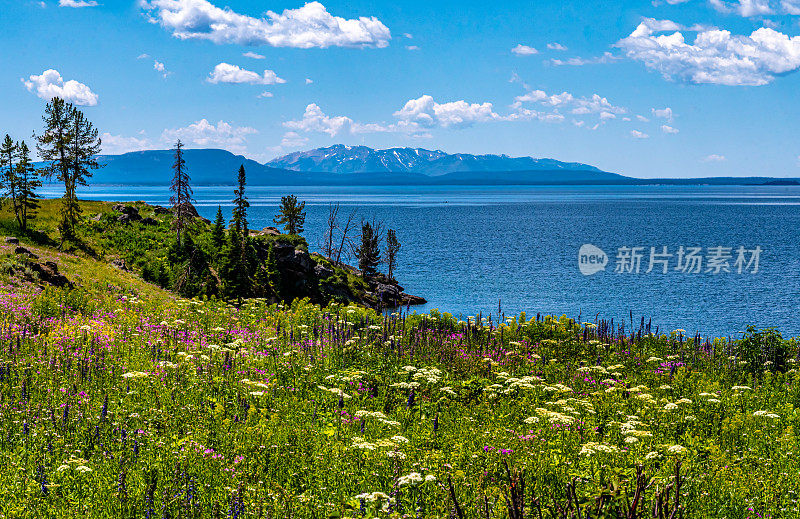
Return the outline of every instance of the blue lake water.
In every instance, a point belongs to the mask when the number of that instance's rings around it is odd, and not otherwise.
[[[800,316],[797,309],[800,292],[800,186],[742,186],[445,187],[248,187],[250,228],[258,229],[272,224],[281,195],[294,194],[306,202],[307,216],[305,234],[312,250],[320,250],[329,203],[341,202],[343,215],[355,208],[360,218],[377,219],[396,230],[402,245],[396,275],[408,292],[425,297],[430,302],[419,310],[436,309],[462,316],[502,312],[508,315],[520,312],[565,315],[593,322],[597,317],[629,320],[631,312],[637,325],[641,315],[666,332],[678,328],[711,336],[739,335],[749,323],[761,327],[776,327],[786,336],[800,335]],[[166,206],[169,194],[164,186],[95,186],[81,190],[81,198],[125,201],[140,200]],[[205,217],[212,219],[219,203],[229,218],[233,188],[227,185],[194,188],[197,210]],[[578,248],[587,243],[601,248],[609,257],[606,269],[590,276],[582,275],[578,263]],[[679,247],[702,247],[702,273],[687,273],[675,269]],[[620,247],[642,247],[640,272],[615,272]],[[753,263],[739,274],[735,263],[739,246],[750,251],[760,246],[759,269],[753,274]],[[661,262],[648,274],[651,246],[659,253],[667,246],[669,272],[663,274]],[[731,272],[706,272],[709,256],[716,256]],[[722,255],[707,250],[718,246],[731,248],[729,260]]]

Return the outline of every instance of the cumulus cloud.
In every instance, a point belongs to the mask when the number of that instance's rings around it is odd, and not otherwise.
[[[70,80],[65,82],[59,72],[53,69],[45,70],[41,75],[31,75],[28,80],[22,80],[25,86],[30,92],[34,93],[39,97],[48,101],[55,97],[59,97],[74,104],[84,106],[93,106],[97,105],[99,98],[88,86],[75,80]]]
[[[255,72],[240,68],[240,67],[223,62],[218,64],[210,74],[207,81],[216,84],[220,83],[239,84],[253,84],[268,85],[284,83],[287,82],[278,76],[273,70],[265,70],[261,75]]]
[[[542,90],[530,90],[526,94],[515,97],[515,101],[511,108],[519,109],[525,103],[536,103],[553,108],[557,110],[564,110],[576,115],[596,114],[600,114],[604,112],[613,115],[617,115],[626,113],[627,109],[623,107],[614,105],[608,101],[608,99],[597,94],[595,94],[590,97],[579,97],[565,91],[559,94],[555,94],[551,95]]]
[[[679,133],[679,130],[675,128],[668,125],[662,125],[661,128],[662,132],[669,134],[675,134]]]
[[[564,60],[558,59],[551,59],[550,61],[553,66],[581,66],[595,64],[603,64],[612,63],[623,58],[614,55],[609,52],[605,52],[602,56],[587,58],[575,57]]]
[[[511,52],[519,56],[527,56],[537,54],[538,50],[532,47],[522,44],[518,44],[517,46],[511,49]]]
[[[407,101],[403,107],[394,113],[395,117],[399,119],[399,125],[403,127],[428,129],[438,127],[449,128],[447,127],[462,128],[467,127],[479,122],[483,122],[501,118],[493,110],[492,103],[485,102],[480,104],[467,102],[462,100],[438,104],[430,95],[424,95],[418,98]]]
[[[774,14],[774,11],[770,4],[769,0],[739,0],[735,1],[715,0],[709,0],[709,2],[717,11],[725,13],[735,13],[741,16],[748,17]]]
[[[98,5],[98,2],[94,0],[59,0],[59,6],[64,7],[80,8],[85,7],[93,7]]]
[[[162,77],[166,79],[171,73],[166,68],[164,63],[157,60],[154,60],[154,68],[157,72],[161,73]]]
[[[674,113],[670,107],[666,107],[662,109],[651,108],[651,112],[654,117],[666,119],[668,121],[672,121]]]
[[[272,98],[273,96],[274,95],[270,92],[268,91],[264,91],[258,95],[257,98]]]
[[[250,51],[243,53],[242,56],[245,57],[253,59],[257,59],[261,60],[262,59],[266,59],[266,56]]]
[[[313,83],[313,80],[309,78],[306,78],[305,80],[305,84],[308,85]]]
[[[236,153],[244,153],[246,146],[246,140],[249,135],[259,133],[256,129],[249,127],[238,127],[224,121],[220,121],[215,125],[204,118],[185,127],[173,129],[167,129],[162,132],[161,140],[166,143],[173,143],[180,138],[186,145],[204,148],[221,148]]]
[[[556,42],[552,42],[554,43],[549,43],[547,44],[547,48],[551,50],[563,51],[567,51],[568,49],[567,47]]]
[[[640,131],[636,130],[631,130],[630,133],[631,136],[636,139],[645,139],[649,138],[649,135]]]
[[[269,11],[261,18],[240,14],[228,8],[220,8],[206,0],[139,0],[140,5],[154,23],[158,23],[179,39],[204,39],[217,44],[266,45],[277,47],[311,48],[316,47],[386,47],[391,37],[390,31],[377,17],[360,17],[356,19],[347,19],[331,15],[322,3],[313,1],[297,9],[287,9],[280,13]]]
[[[420,50],[420,47],[415,45],[409,45],[405,47],[407,50],[412,51]]]
[[[736,86],[740,85],[757,86],[768,84],[777,76],[791,72],[800,68],[800,36],[791,37],[769,28],[759,28],[749,36],[732,34],[728,31],[711,28],[695,27],[686,28],[668,20],[645,19],[628,37],[617,42],[616,46],[622,49],[629,58],[643,62],[647,68],[660,72],[665,79],[701,84],[705,83]],[[687,43],[681,30],[698,31],[693,43]],[[659,33],[674,31],[670,34]]]
[[[708,163],[715,162],[722,162],[726,160],[726,158],[724,155],[714,154],[710,154],[702,159],[702,162]]]
[[[282,124],[286,127],[297,132],[318,132],[325,133],[332,137],[345,130],[351,129],[354,123],[352,119],[346,116],[339,116],[331,117],[324,113],[316,103],[312,103],[307,106],[302,118],[298,120],[287,121]]]
[[[113,135],[107,132],[102,134],[101,138],[103,146],[103,153],[111,155],[123,154],[130,152],[147,150],[152,148],[152,144],[143,130],[138,136],[128,137],[120,135]]]

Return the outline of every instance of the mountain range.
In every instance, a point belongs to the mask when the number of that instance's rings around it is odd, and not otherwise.
[[[194,185],[229,185],[235,183],[236,173],[241,164],[245,166],[249,185],[563,185],[724,184],[754,184],[797,185],[799,179],[778,179],[767,177],[719,177],[695,179],[640,179],[604,171],[587,164],[562,162],[557,160],[495,155],[449,154],[439,150],[432,151],[420,148],[394,148],[378,150],[363,146],[334,146],[293,153],[275,159],[265,164],[219,149],[184,149],[184,158]],[[171,167],[174,160],[174,150],[148,150],[115,155],[102,155],[97,158],[103,167],[95,172],[91,182],[95,184],[155,185],[168,183],[172,176]]]
[[[292,153],[268,162],[268,166],[296,171],[346,174],[353,173],[389,173],[410,172],[423,174],[429,176],[438,176],[450,173],[516,171],[588,171],[601,172],[597,168],[585,164],[575,163],[567,163],[551,159],[535,159],[531,157],[519,157],[513,158],[506,155],[495,155],[449,154],[439,150],[428,150],[421,148],[393,148],[378,150],[363,146],[347,146],[338,144],[333,146]]]

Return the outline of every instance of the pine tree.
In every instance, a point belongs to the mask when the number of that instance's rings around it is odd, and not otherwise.
[[[193,193],[192,189],[189,184],[190,180],[183,155],[183,144],[179,139],[175,146],[175,161],[172,167],[174,174],[170,187],[173,194],[169,199],[173,209],[174,223],[176,231],[177,242],[180,247],[182,241],[182,235],[185,229],[187,220],[189,216],[187,206],[193,201],[192,197]]]
[[[384,257],[386,258],[387,268],[387,274],[389,278],[393,278],[393,275],[397,260],[397,255],[401,247],[401,245],[397,238],[396,233],[393,229],[388,229],[386,237],[386,244],[384,252]]]
[[[101,141],[98,137],[98,131],[84,115],[71,104],[56,96],[47,104],[43,118],[45,129],[43,134],[36,137],[39,156],[49,165],[43,170],[46,177],[51,178],[55,176],[64,186],[63,206],[59,226],[62,236],[62,241],[67,238],[73,238],[75,229],[80,217],[80,208],[77,202],[76,191],[77,186],[86,185],[94,170],[100,167],[95,157],[101,150]]]
[[[265,296],[278,297],[280,290],[280,278],[279,273],[274,255],[274,246],[270,244],[268,250],[266,260],[260,264],[254,277],[254,283],[256,291],[259,296]]]
[[[86,186],[94,171],[101,167],[97,160],[96,156],[100,153],[102,142],[98,135],[98,131],[79,109],[72,107],[69,117],[71,130],[68,152],[69,167],[66,174],[61,179],[65,186],[65,192],[61,223],[62,233],[69,237],[74,236],[74,230],[79,222],[81,210],[77,202],[76,190],[78,186]]]
[[[296,196],[291,195],[282,197],[278,215],[273,220],[275,224],[284,225],[285,230],[290,234],[297,235],[301,234],[304,230],[304,225],[306,213],[304,212],[305,202],[298,203]]]
[[[19,215],[18,214],[17,207],[17,183],[16,179],[17,171],[17,163],[19,159],[19,149],[17,145],[7,133],[0,147],[0,179],[2,179],[3,191],[3,196],[11,199],[15,215]],[[19,218],[17,217],[19,224]]]
[[[24,140],[19,146],[19,161],[17,165],[16,182],[17,180],[17,197],[18,201],[15,206],[18,210],[17,217],[20,227],[23,232],[27,231],[29,221],[36,218],[36,213],[39,207],[38,201],[39,197],[36,191],[43,184],[39,179],[37,171],[30,158],[30,151]]]
[[[235,196],[233,201],[234,207],[232,215],[232,222],[234,227],[243,239],[247,238],[249,234],[247,222],[247,209],[250,205],[245,194],[246,176],[244,167],[242,164],[238,171],[238,188],[234,190]]]
[[[67,177],[70,166],[69,149],[71,134],[70,117],[74,107],[60,98],[55,97],[47,104],[43,118],[45,128],[43,134],[35,137],[37,142],[37,149],[39,156],[47,165],[44,171],[44,176],[49,179],[56,176],[61,181]]]
[[[246,254],[243,254],[242,245],[243,241],[241,236],[234,226],[228,231],[228,242],[223,252],[219,272],[222,283],[222,291],[224,296],[231,299],[246,297],[250,294],[250,281],[248,259]]]
[[[224,247],[225,241],[225,228],[224,217],[220,206],[218,206],[218,210],[211,231],[211,240],[216,254],[219,255]]]
[[[380,239],[380,229],[378,225],[373,225],[368,222],[362,222],[361,242],[355,252],[358,259],[359,269],[361,270],[364,277],[370,277],[375,275],[377,271],[376,269],[380,262],[380,249],[379,245]]]

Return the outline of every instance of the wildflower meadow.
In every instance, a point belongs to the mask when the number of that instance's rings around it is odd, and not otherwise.
[[[771,331],[750,330],[743,339],[706,341],[677,331],[657,334],[643,323],[580,323],[570,319],[535,316],[456,318],[447,314],[379,313],[354,306],[335,305],[323,308],[299,299],[287,306],[247,299],[241,306],[108,288],[78,302],[68,290],[16,291],[6,286],[0,302],[2,341],[0,357],[0,517],[174,518],[217,517],[323,518],[402,517],[458,518],[619,517],[797,517],[800,382],[796,371],[797,344]]]

